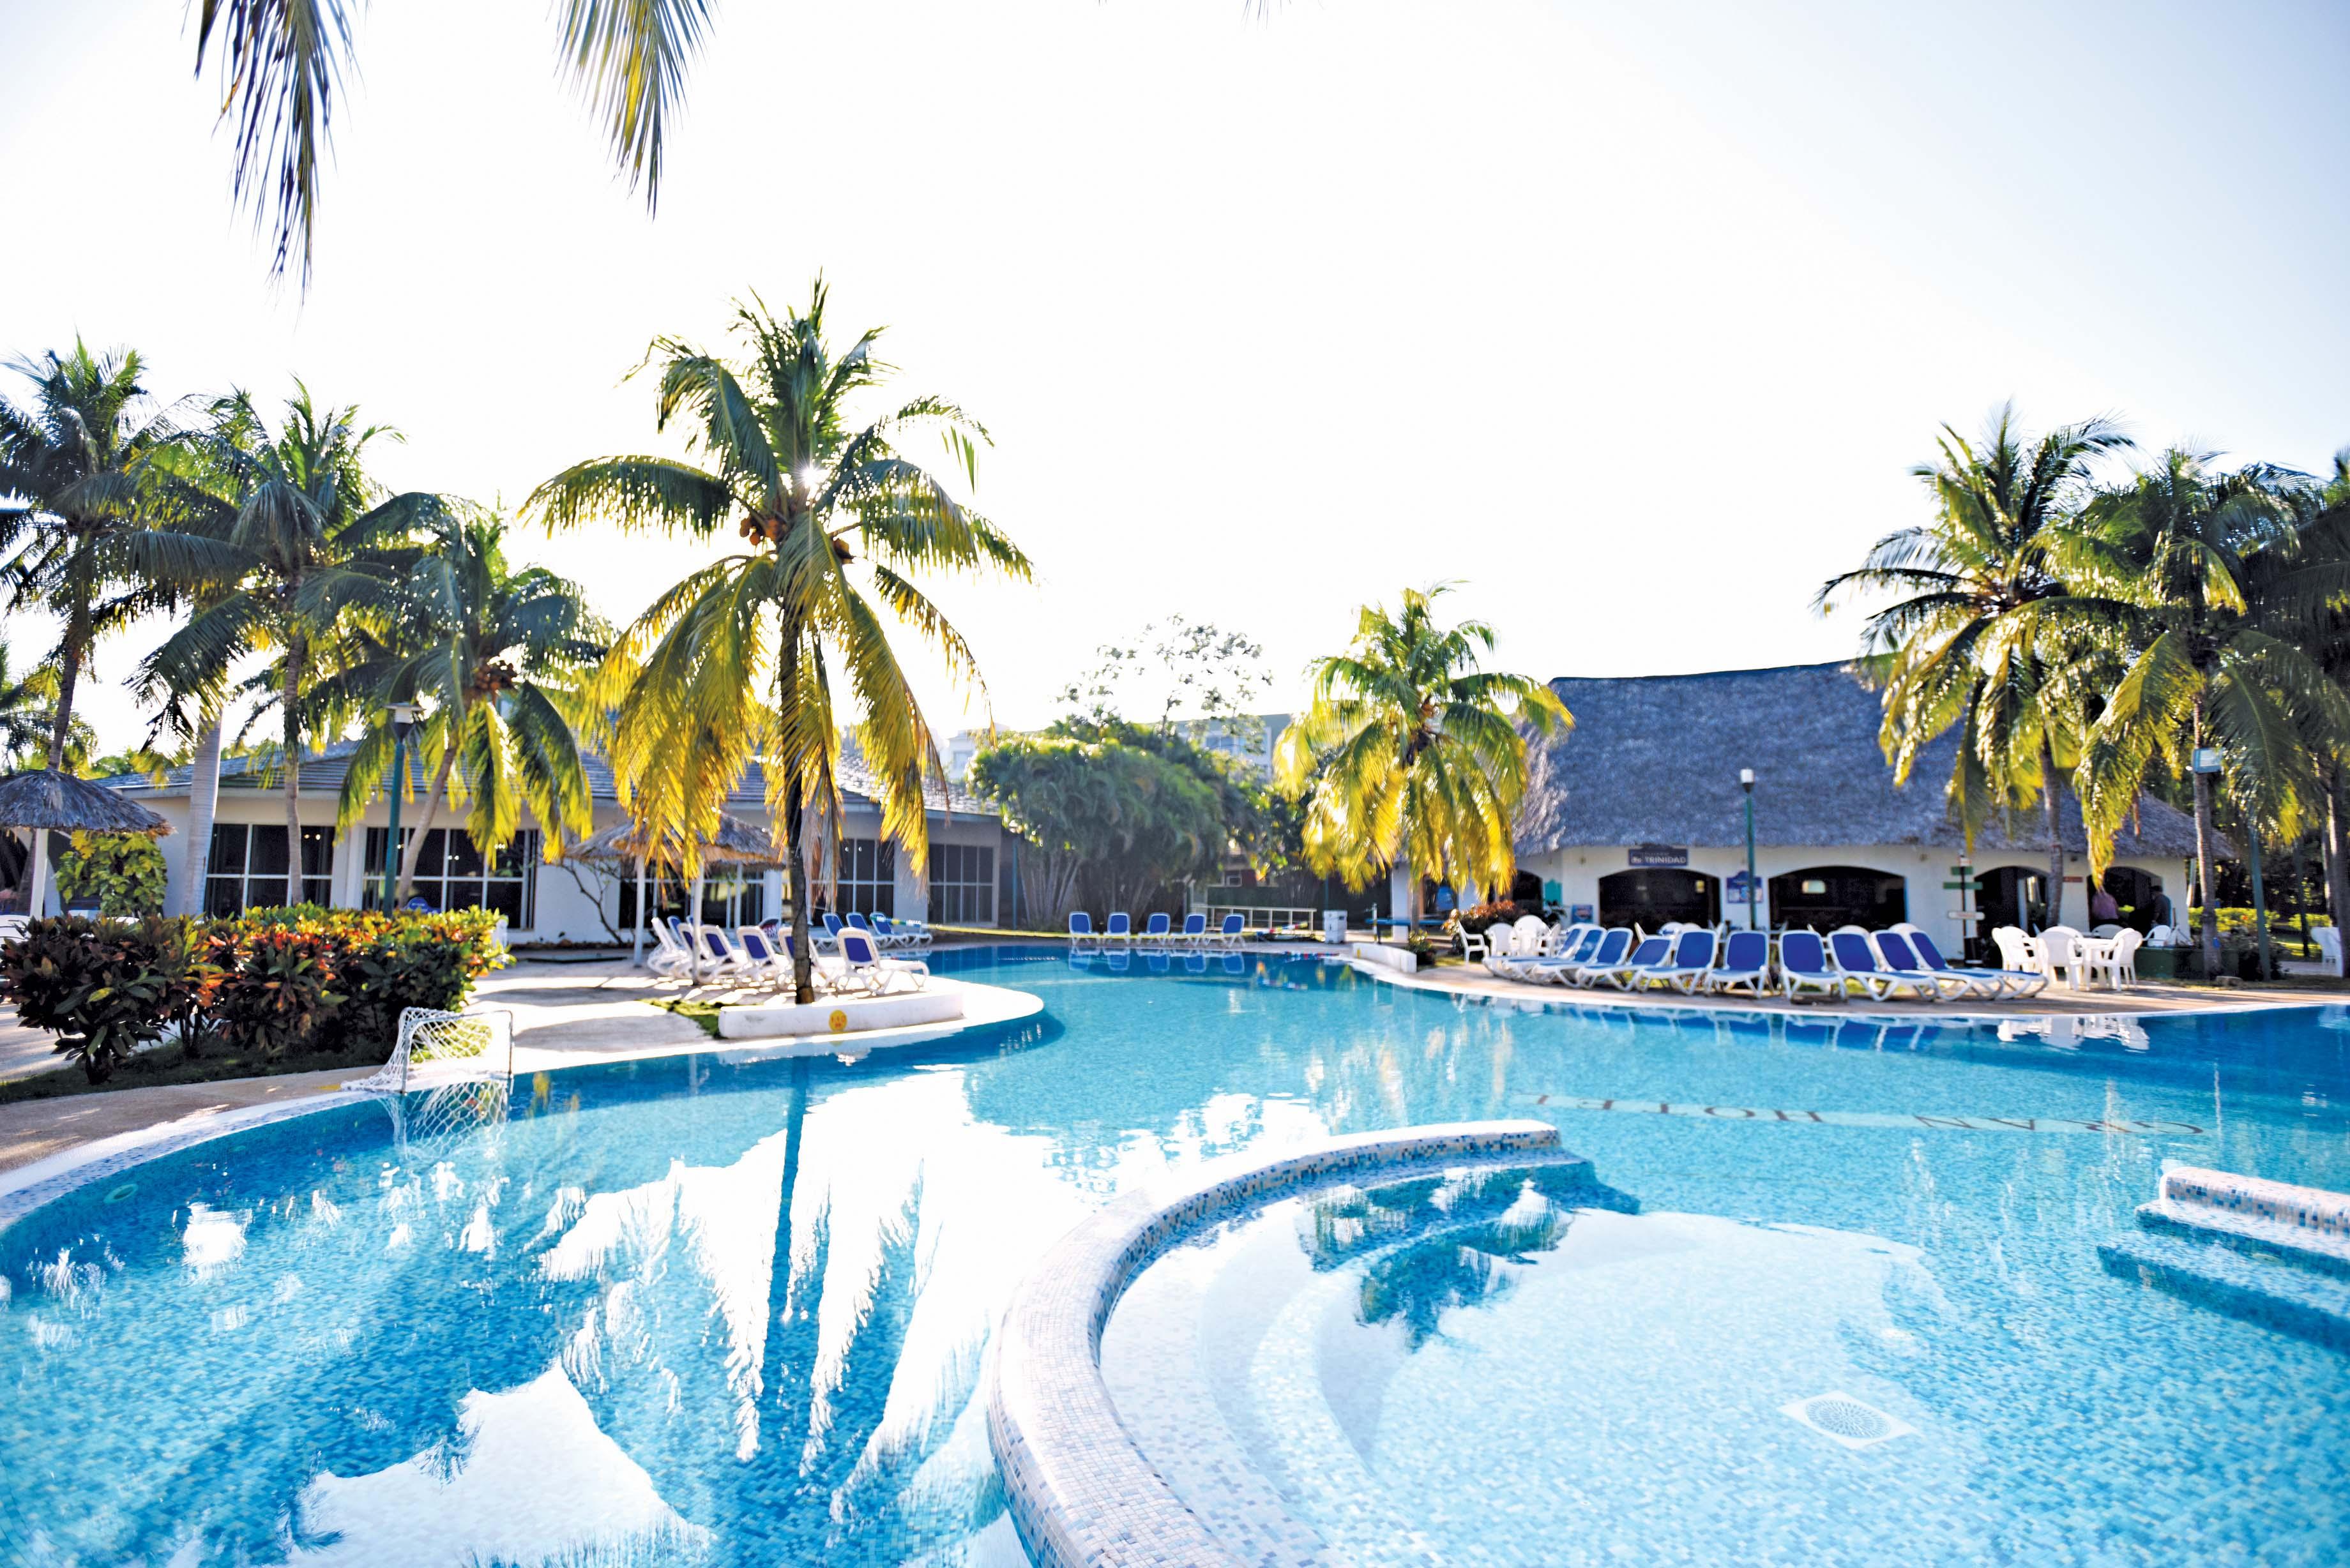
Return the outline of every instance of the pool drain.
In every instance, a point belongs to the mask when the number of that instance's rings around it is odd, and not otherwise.
[[[1837,1390],[1791,1402],[1780,1407],[1783,1414],[1851,1449],[1865,1449],[1914,1432],[1915,1428],[1888,1414]]]

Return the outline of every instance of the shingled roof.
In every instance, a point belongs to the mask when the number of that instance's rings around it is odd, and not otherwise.
[[[300,786],[306,796],[338,795],[356,742],[345,740],[303,758],[299,765]],[[172,798],[188,794],[193,767],[186,763],[171,770],[161,785],[144,774],[124,774],[95,782],[132,798]],[[223,791],[281,789],[283,774],[273,763],[224,757],[220,783]],[[972,816],[996,816],[998,808],[957,787],[942,793],[934,782],[925,791],[929,809]],[[726,801],[726,809],[739,815],[764,812],[764,780],[758,763],[753,762]],[[840,770],[841,785],[849,806],[872,805],[878,795],[878,784],[869,773],[855,763],[844,761]],[[600,803],[616,801],[618,795],[610,770],[602,758],[590,754],[583,759],[592,800]],[[418,759],[410,759],[414,788],[420,793],[430,784]]]
[[[1907,787],[1898,787],[1878,745],[1880,702],[1849,664],[1833,663],[1689,675],[1620,679],[1560,678],[1550,683],[1576,720],[1566,736],[1534,749],[1516,836],[1521,856],[1573,846],[1743,845],[1745,833],[1740,769],[1755,770],[1755,841],[1767,846],[1907,845],[1959,849],[1964,841],[1944,798],[1957,742],[1948,735],[1925,750]],[[2166,857],[2193,855],[2192,819],[2150,797],[2116,839],[2116,855]],[[1977,836],[1976,853],[2042,854],[2045,845],[2036,812],[2019,815],[2010,835],[1994,823]],[[2077,805],[2065,796],[2063,828],[2067,849],[2085,853],[2086,842]]]

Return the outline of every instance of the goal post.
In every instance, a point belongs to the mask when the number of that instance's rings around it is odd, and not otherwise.
[[[484,1077],[512,1080],[515,1014],[507,1009],[488,1009],[462,1012],[411,1007],[401,1012],[393,1051],[384,1065],[368,1077],[346,1083],[344,1088],[397,1093]]]

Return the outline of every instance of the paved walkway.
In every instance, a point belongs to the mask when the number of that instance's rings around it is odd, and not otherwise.
[[[697,987],[659,979],[620,959],[590,962],[523,961],[482,981],[476,1002],[515,1010],[515,1066],[521,1072],[722,1048],[694,1021],[648,1005],[664,997],[736,1002],[769,997],[773,992],[718,985]],[[0,1172],[116,1135],[333,1091],[354,1072],[344,1070],[133,1089],[0,1105]],[[2233,992],[2150,984],[2124,992],[2053,991],[2029,1002],[1998,1003],[1854,1002],[1849,1009],[1910,1016],[2145,1015],[2219,1009],[2350,1002],[2350,991],[2316,985]],[[1410,977],[1380,974],[1408,986],[1511,1001],[1652,1008],[1717,1007],[1785,1011],[1784,1001],[1579,991],[1506,981],[1473,966],[1451,964]],[[48,1034],[17,1025],[12,1012],[0,1008],[0,1080],[55,1066]],[[1290,953],[1329,951],[1315,944],[1282,944],[1253,950]]]

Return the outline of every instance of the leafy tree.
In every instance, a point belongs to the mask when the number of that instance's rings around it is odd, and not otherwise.
[[[89,895],[98,898],[100,913],[109,916],[135,916],[160,913],[167,883],[167,872],[161,850],[145,835],[77,832],[71,836],[70,846],[58,859],[56,875],[60,896],[68,900]]]
[[[1946,790],[1968,842],[1991,815],[2022,808],[2037,796],[2043,809],[2052,913],[2064,883],[2061,794],[2086,716],[2080,681],[2085,645],[2101,605],[2074,597],[2055,557],[2085,496],[2090,462],[2129,443],[2113,424],[2096,420],[2054,429],[2033,440],[2016,427],[2011,404],[1996,410],[1979,446],[1945,426],[1938,461],[1913,469],[1934,499],[1933,521],[1897,531],[1877,541],[1864,566],[1824,584],[1814,602],[1824,613],[1858,595],[1897,596],[1867,619],[1863,639],[1883,689],[1882,745],[1898,783],[1906,784],[1923,748],[1955,728],[1961,735]]]
[[[39,764],[47,754],[54,729],[59,675],[55,665],[40,665],[18,678],[12,670],[8,645],[0,641],[0,758],[9,771]],[[84,721],[72,720],[67,733],[65,754],[69,770],[79,772],[95,743],[95,735]]]
[[[2128,483],[2098,496],[2088,510],[2088,531],[2068,559],[2068,569],[2127,607],[2113,632],[2123,671],[2089,735],[2078,770],[2095,867],[2103,868],[2114,837],[2158,759],[2178,772],[2197,747],[2217,748],[2236,794],[2262,816],[2315,795],[2312,740],[2337,753],[2350,745],[2350,700],[2298,635],[2319,607],[2350,592],[2350,570],[2339,556],[2303,562],[2294,506],[2297,476],[2262,464],[2218,473],[2209,454],[2173,449]],[[2192,774],[2206,972],[2218,972],[2212,776]]]
[[[16,359],[10,366],[35,387],[30,409],[0,399],[0,577],[5,577],[10,612],[46,608],[60,622],[59,639],[47,662],[55,669],[46,763],[68,769],[78,684],[98,639],[172,602],[175,591],[222,565],[217,545],[158,525],[156,457],[182,435],[171,410],[156,409],[141,383],[143,362],[134,350],[95,355],[78,339],[71,355]]]
[[[968,776],[972,789],[1003,810],[1006,826],[1035,846],[1039,874],[1023,878],[1024,892],[1043,918],[1059,919],[1076,907],[1087,881],[1110,909],[1124,909],[1165,882],[1212,867],[1225,843],[1225,814],[1217,788],[1196,770],[1118,737],[1046,736],[1009,738],[974,756]]]
[[[1480,656],[1494,647],[1492,628],[1479,620],[1440,627],[1433,610],[1450,585],[1404,591],[1398,612],[1364,606],[1350,648],[1314,665],[1312,705],[1282,736],[1276,753],[1276,786],[1307,800],[1303,840],[1308,864],[1317,875],[1337,875],[1357,889],[1399,861],[1416,872],[1506,890],[1513,876],[1513,817],[1524,788],[1526,732],[1544,736],[1567,727],[1573,720],[1554,691],[1533,677],[1479,670]],[[1419,877],[1414,877],[1412,904],[1419,912]]]
[[[1138,697],[1156,705],[1155,728],[1163,735],[1178,732],[1179,714],[1189,714],[1180,727],[1195,742],[1204,741],[1212,728],[1253,746],[1262,743],[1262,724],[1254,711],[1272,681],[1262,665],[1263,647],[1247,637],[1176,615],[1147,626],[1135,645],[1104,644],[1097,649],[1095,665],[1063,690],[1059,699],[1068,711],[1065,724],[1096,728],[1129,720]]]
[[[344,715],[314,701],[314,686],[357,656],[352,607],[378,602],[382,579],[397,563],[387,552],[444,512],[440,497],[419,492],[389,496],[364,472],[365,450],[378,439],[399,439],[388,427],[359,425],[357,408],[320,405],[300,381],[274,434],[245,393],[222,400],[203,449],[227,480],[213,496],[210,524],[233,557],[234,587],[202,607],[151,656],[141,674],[147,688],[177,698],[215,699],[236,660],[254,651],[272,650],[277,657],[252,688],[279,711],[282,743],[281,769],[287,836],[287,904],[302,902],[298,766],[307,733]]]
[[[281,275],[296,255],[306,286],[310,271],[322,157],[328,143],[335,94],[355,58],[351,8],[346,0],[202,0],[197,28],[197,73],[217,38],[223,88],[221,120],[234,122],[234,193],[273,234],[273,275]],[[558,0],[558,52],[565,71],[606,125],[615,160],[652,206],[658,200],[668,119],[679,110],[685,75],[707,22],[708,0]]]
[[[607,651],[608,637],[586,605],[579,585],[542,567],[513,568],[504,554],[505,525],[496,517],[464,517],[452,510],[439,519],[422,557],[390,584],[362,578],[357,587],[388,629],[381,651],[338,676],[337,682],[369,720],[346,774],[339,815],[344,826],[357,821],[390,770],[395,742],[385,709],[392,701],[430,702],[410,744],[432,776],[415,830],[401,854],[396,898],[410,896],[421,847],[445,796],[468,808],[467,833],[485,856],[494,856],[513,838],[525,805],[546,835],[545,854],[553,860],[566,842],[590,830],[592,815],[588,782],[568,712],[577,679]]]
[[[926,861],[925,779],[945,782],[933,736],[889,639],[885,612],[926,639],[957,676],[980,684],[972,650],[912,576],[941,570],[1029,576],[1028,558],[992,524],[953,499],[941,480],[902,455],[896,443],[912,430],[935,429],[970,483],[984,430],[952,404],[925,396],[861,427],[851,422],[850,405],[890,371],[874,355],[878,328],[839,351],[826,337],[827,288],[819,277],[803,312],[778,319],[758,300],[738,307],[736,327],[751,355],[738,367],[674,338],[657,339],[648,358],[660,361],[657,429],[682,417],[702,465],[664,456],[614,456],[581,462],[539,485],[527,504],[551,528],[598,520],[706,538],[731,523],[753,548],[696,570],[664,592],[615,645],[589,694],[613,715],[610,757],[617,783],[663,859],[693,868],[727,794],[754,756],[761,759],[789,875],[798,1000],[812,1000],[806,851],[812,822],[825,843],[840,843],[840,739],[834,669],[845,670],[858,748],[881,794],[882,828],[919,867]]]

